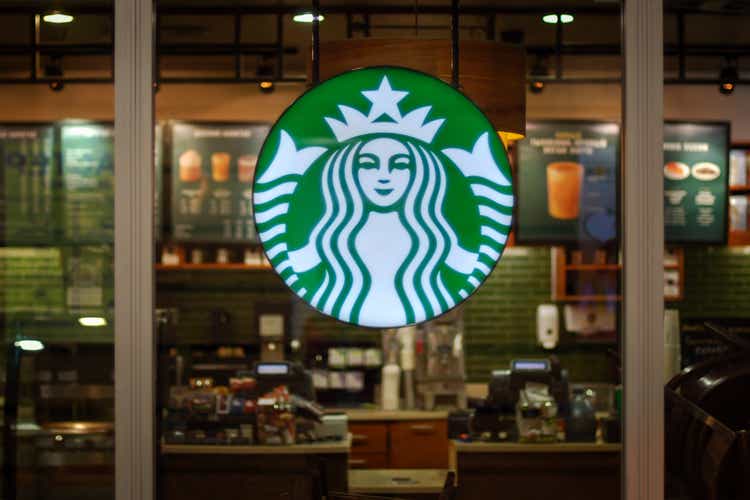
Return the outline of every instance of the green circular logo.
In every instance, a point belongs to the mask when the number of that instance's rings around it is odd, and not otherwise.
[[[267,256],[277,273],[298,296],[321,312],[343,321],[370,327],[398,327],[432,319],[462,302],[481,285],[501,256],[510,228],[514,201],[509,162],[504,148],[490,122],[470,100],[439,79],[411,70],[394,67],[372,67],[341,74],[309,90],[290,106],[270,131],[260,155],[255,178],[253,202],[259,236]]]

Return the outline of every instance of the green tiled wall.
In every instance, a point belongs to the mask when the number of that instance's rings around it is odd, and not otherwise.
[[[718,318],[726,317],[737,318],[750,318],[750,247],[697,247],[685,249],[685,298],[682,302],[673,304],[680,312],[682,318],[701,318],[705,317]]]
[[[467,377],[471,382],[487,382],[492,369],[506,368],[511,360],[518,357],[547,357],[549,353],[536,344],[536,307],[542,303],[550,303],[551,275],[550,248],[513,247],[507,249],[501,261],[485,283],[467,303],[465,314]],[[563,367],[567,368],[572,381],[605,381],[612,382],[614,378],[612,362],[606,353],[607,346],[580,345],[573,342],[566,342],[554,352],[560,359]]]
[[[298,303],[290,304],[291,295],[280,280],[271,272],[180,272],[160,272],[158,279],[157,307],[175,307],[179,309],[179,323],[173,332],[179,343],[252,342],[257,339],[255,312],[258,307],[288,306],[294,309],[297,330],[304,331],[308,340],[321,339],[341,341],[353,338],[379,341],[379,332],[358,328],[329,319]],[[550,249],[515,247],[507,251],[501,262],[482,287],[468,302],[465,309],[466,353],[467,376],[471,382],[486,382],[492,369],[507,367],[511,359],[523,356],[548,356],[536,343],[536,308],[539,303],[550,303]],[[611,364],[603,346],[583,346],[570,343],[556,351],[574,381],[612,381]],[[211,311],[218,308],[226,310],[231,316],[231,322],[217,334],[212,328]]]
[[[467,376],[471,382],[486,382],[492,369],[507,367],[512,358],[524,356],[548,356],[536,343],[536,308],[539,303],[550,303],[550,249],[541,247],[514,247],[507,250],[499,265],[480,289],[467,303],[465,313]],[[287,304],[291,297],[281,282],[271,273],[193,273],[189,275],[179,272],[160,275],[160,306],[179,306],[181,313],[179,333],[181,342],[199,342],[210,337],[210,308],[223,307],[234,315],[227,335],[245,339],[257,335],[253,321],[255,302]],[[685,300],[668,306],[678,308],[683,317],[750,317],[750,250],[734,247],[695,247],[686,249]],[[615,377],[613,362],[606,352],[612,345],[587,345],[577,343],[563,333],[563,344],[554,352],[569,371],[572,381],[614,381]],[[377,340],[378,334],[331,320],[311,311],[304,306],[296,305],[299,326],[309,337],[342,340],[353,337]]]

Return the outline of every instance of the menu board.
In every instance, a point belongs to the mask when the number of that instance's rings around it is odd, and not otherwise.
[[[113,305],[113,245],[89,245],[70,247],[66,248],[64,253],[65,263],[66,291],[66,303],[68,310],[80,312],[90,310],[96,310]]]
[[[727,241],[729,125],[725,123],[666,123],[664,127],[664,207],[665,239],[666,243],[697,243],[722,244]]]
[[[750,325],[747,318],[690,318],[682,321],[680,339],[681,365],[682,369],[719,357],[737,349],[712,332],[705,326],[706,322],[714,323],[727,332],[750,341]]]
[[[0,288],[3,292],[0,301],[0,306],[5,314],[42,313],[47,314],[60,313],[64,311],[64,276],[62,264],[61,250],[57,248],[17,247],[0,247]]]
[[[83,122],[65,123],[60,127],[62,168],[64,191],[65,238],[69,240],[80,242],[112,242],[114,237],[114,171],[113,164],[114,146],[113,129],[112,125]]]
[[[518,201],[517,206],[517,239],[519,243],[560,244],[584,243],[605,244],[616,239],[618,230],[617,217],[620,134],[619,125],[614,123],[592,122],[545,121],[527,124],[527,137],[518,143],[517,170]]]
[[[57,172],[54,151],[54,127],[50,125],[9,125],[0,127],[0,163],[4,202],[0,219],[0,234],[3,240],[11,244],[48,243],[54,239],[56,213],[54,184]]]
[[[270,128],[268,124],[211,124],[177,123],[172,126],[172,191],[171,210],[173,231],[175,239],[207,241],[257,241],[252,212],[252,186],[258,153]]]

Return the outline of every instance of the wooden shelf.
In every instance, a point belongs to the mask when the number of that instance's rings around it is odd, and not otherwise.
[[[211,263],[193,264],[187,263],[185,264],[173,265],[155,264],[155,270],[160,271],[178,271],[201,270],[205,270],[238,271],[266,271],[272,269],[270,265],[249,265],[238,263],[229,263],[225,264],[215,263]]]
[[[622,266],[618,264],[569,264],[564,267],[568,271],[617,271],[621,270]]]
[[[750,231],[729,231],[728,245],[732,246],[735,245],[750,245]]]
[[[622,297],[619,295],[564,295],[556,297],[556,300],[563,302],[617,302],[622,300]]]

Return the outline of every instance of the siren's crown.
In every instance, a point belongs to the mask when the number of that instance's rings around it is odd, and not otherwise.
[[[387,76],[383,76],[378,89],[361,92],[372,104],[369,114],[365,115],[356,109],[343,105],[338,106],[343,117],[343,121],[329,117],[325,119],[336,138],[340,142],[356,137],[376,133],[385,133],[401,135],[414,138],[430,144],[445,120],[441,119],[425,122],[427,116],[433,106],[426,106],[415,109],[405,115],[401,115],[398,104],[410,92],[392,90]],[[388,115],[392,121],[377,121],[383,114]]]

